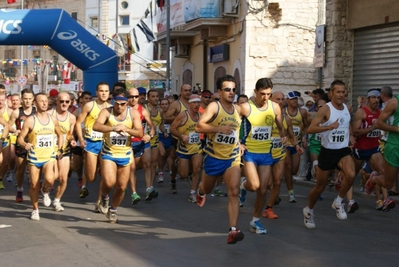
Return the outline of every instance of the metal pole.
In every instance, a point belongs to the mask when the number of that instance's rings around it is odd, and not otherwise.
[[[23,62],[24,64],[23,59],[23,47],[21,44],[20,48],[20,52],[21,64],[20,76],[23,76]],[[22,0],[21,3],[21,9],[24,9],[24,0]],[[20,91],[24,90],[23,89],[23,86],[20,86]]]
[[[166,42],[166,82],[166,88],[168,92],[171,88],[170,87],[170,0],[166,0],[166,9],[167,14],[166,23],[166,29],[167,33]]]

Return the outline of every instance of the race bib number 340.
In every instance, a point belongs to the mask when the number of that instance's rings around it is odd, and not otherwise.
[[[224,144],[235,144],[237,141],[237,135],[236,131],[233,131],[230,135],[219,133],[216,134],[214,139],[215,143]]]

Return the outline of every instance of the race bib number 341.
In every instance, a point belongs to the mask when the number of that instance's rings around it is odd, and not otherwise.
[[[38,135],[36,138],[36,147],[41,148],[52,148],[53,146],[53,142],[54,138],[52,134],[47,134],[49,135]]]

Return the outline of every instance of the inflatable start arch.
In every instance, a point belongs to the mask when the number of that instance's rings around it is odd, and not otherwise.
[[[102,81],[107,82],[111,87],[118,80],[117,57],[116,53],[111,49],[98,40],[90,33],[76,22],[68,13],[61,9],[30,10],[0,9],[0,45],[48,45],[64,57],[83,71],[84,89],[93,93],[96,91],[96,85]]]

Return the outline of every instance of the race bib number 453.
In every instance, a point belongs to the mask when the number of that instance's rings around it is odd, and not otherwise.
[[[270,140],[271,136],[271,127],[269,126],[253,126],[251,130],[251,139],[257,141],[259,141]]]

